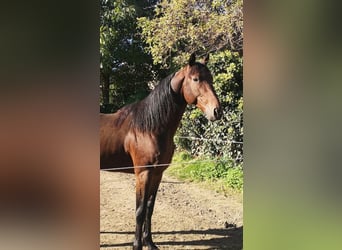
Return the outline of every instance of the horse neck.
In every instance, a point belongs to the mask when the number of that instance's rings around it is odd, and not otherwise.
[[[174,90],[171,81],[170,83],[170,87],[171,91],[173,94],[175,99],[178,100],[179,104],[177,108],[172,116],[167,127],[168,129],[168,133],[167,133],[170,137],[174,136],[179,125],[186,108],[187,104],[184,98],[182,89],[183,81],[184,80],[179,81],[181,82],[179,87],[177,87],[177,94]],[[173,75],[173,79],[179,77],[179,79],[184,79],[184,76],[187,69],[187,67],[183,68]]]
[[[173,93],[175,100],[177,100],[178,104],[178,106],[169,122],[168,127],[167,125],[168,130],[168,134],[172,137],[174,136],[176,132],[186,108],[187,104],[184,97],[182,88],[183,86],[184,76],[186,72],[187,68],[186,66],[173,75],[173,79],[179,77],[179,79],[182,79],[179,87],[177,87],[177,94],[174,90],[171,81],[170,84],[170,88],[172,93]]]
[[[162,128],[159,132],[159,133],[162,137],[166,136],[170,138],[174,136],[179,125],[186,108],[187,104],[184,99],[181,93],[174,93],[173,91],[173,97],[176,102],[177,102],[177,106],[173,109],[169,109],[169,112],[172,112],[168,114],[168,119],[164,120]]]
[[[176,131],[179,126],[180,122],[185,111],[186,106],[187,104],[185,103],[176,110],[172,120],[170,120],[168,125],[167,127],[168,129],[167,134],[171,137],[173,137],[175,135]]]
[[[173,136],[175,133],[185,110],[186,104],[182,91],[175,91],[173,90],[170,82],[174,75],[171,75],[164,79],[163,79],[153,92],[143,100],[129,107],[129,111],[133,111],[132,118],[132,126],[143,132],[151,132],[157,135],[164,136]]]

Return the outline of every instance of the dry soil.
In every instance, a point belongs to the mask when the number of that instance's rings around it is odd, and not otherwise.
[[[164,175],[158,191],[154,212],[152,219],[152,230],[154,242],[161,249],[242,249],[242,240],[243,218],[242,201],[234,196],[227,196],[202,187],[197,184],[179,181],[166,175]],[[101,180],[100,217],[100,250],[125,249],[132,249],[132,244],[134,236],[135,222],[135,182],[134,175],[122,173],[117,173],[101,171],[100,176]]]

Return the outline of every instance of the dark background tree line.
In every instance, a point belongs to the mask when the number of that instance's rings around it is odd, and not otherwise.
[[[224,110],[223,118],[217,122],[208,122],[200,112],[190,106],[185,113],[176,137],[177,146],[189,151],[194,155],[210,155],[214,157],[227,157],[237,163],[242,163],[243,117],[243,78],[242,73],[243,63],[242,59],[243,51],[242,47],[243,31],[242,0],[227,0],[200,1],[192,0],[147,0],[143,1],[125,0],[101,0],[100,23],[100,112],[114,112],[124,105],[141,99],[147,95],[152,87],[161,79],[186,64],[186,60],[193,51],[200,57],[210,52],[210,60],[208,65],[214,76],[215,88]],[[211,140],[195,140],[183,137],[205,138]]]

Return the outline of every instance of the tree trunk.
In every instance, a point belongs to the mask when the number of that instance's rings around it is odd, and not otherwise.
[[[103,105],[106,106],[109,104],[109,92],[110,78],[109,74],[103,74],[102,81],[103,79],[102,92]]]

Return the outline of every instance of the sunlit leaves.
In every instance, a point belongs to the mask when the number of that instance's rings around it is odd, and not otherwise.
[[[224,0],[206,1],[202,0],[198,1],[194,0],[162,0],[155,10],[155,15],[153,19],[145,18],[141,18],[137,21],[142,29],[142,34],[145,40],[148,45],[147,49],[152,55],[155,64],[161,64],[165,67],[182,64],[186,61],[186,57],[191,53],[196,51],[200,53],[213,52],[227,49],[242,52],[242,46],[243,27],[242,14],[242,0],[236,0],[228,1]]]

